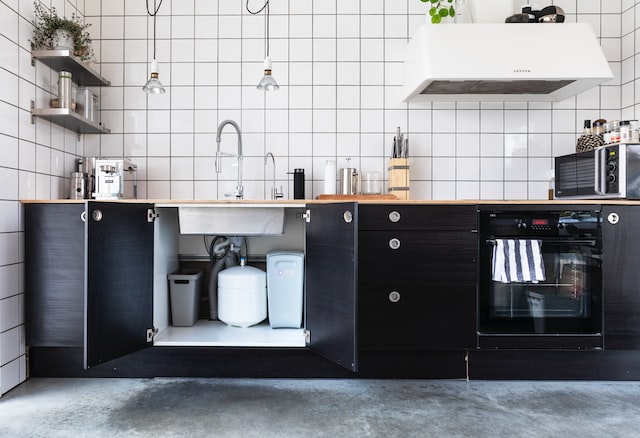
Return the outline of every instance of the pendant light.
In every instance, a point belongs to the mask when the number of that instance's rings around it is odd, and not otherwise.
[[[149,0],[146,0],[147,14],[153,17],[153,59],[150,65],[150,78],[142,88],[146,92],[152,94],[161,94],[165,93],[165,89],[159,79],[159,65],[156,56],[156,17],[163,0],[156,6],[156,0],[154,0],[154,10],[153,14],[149,9]]]
[[[246,8],[248,12],[254,15],[258,14],[264,10],[265,10],[265,49],[266,55],[263,66],[264,66],[264,76],[257,85],[257,89],[265,91],[271,91],[278,90],[279,86],[272,75],[272,62],[269,53],[270,29],[270,23],[269,0],[266,0],[265,3],[261,9],[255,12],[251,11],[249,7],[249,0],[246,3]]]

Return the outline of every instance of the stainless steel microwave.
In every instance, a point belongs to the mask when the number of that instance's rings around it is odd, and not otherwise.
[[[555,157],[555,198],[573,199],[604,198],[640,199],[640,144],[613,144],[599,147],[590,151]]]

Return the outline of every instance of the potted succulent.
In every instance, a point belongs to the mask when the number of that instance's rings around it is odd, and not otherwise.
[[[456,13],[454,5],[454,0],[421,0],[422,2],[427,3],[431,3],[431,7],[428,13],[433,24],[437,24],[441,22],[443,18],[450,17],[454,18]]]
[[[63,48],[72,50],[73,54],[83,61],[92,62],[94,55],[91,45],[91,39],[87,29],[91,25],[83,22],[73,13],[71,19],[59,17],[54,6],[49,11],[37,0],[34,3],[34,14],[35,18],[32,38],[30,41],[32,49],[46,49]]]

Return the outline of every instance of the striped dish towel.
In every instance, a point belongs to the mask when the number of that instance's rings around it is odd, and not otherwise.
[[[540,240],[520,239],[496,239],[493,251],[493,256],[492,279],[503,283],[518,282],[530,282],[535,283],[545,280],[545,272],[541,249],[542,242]]]

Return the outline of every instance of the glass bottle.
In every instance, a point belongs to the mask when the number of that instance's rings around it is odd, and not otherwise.
[[[621,121],[619,127],[620,131],[620,135],[619,142],[622,143],[629,143],[631,140],[631,128],[630,121]]]
[[[611,144],[611,123],[605,123],[604,125],[603,138],[605,144]]]
[[[611,121],[611,143],[619,143],[620,141],[620,122],[617,120],[613,120],[615,121]]]

